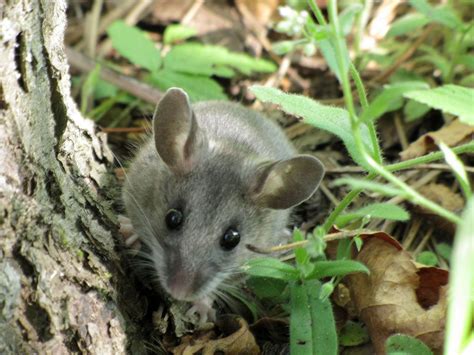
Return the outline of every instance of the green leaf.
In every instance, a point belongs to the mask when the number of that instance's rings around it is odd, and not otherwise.
[[[376,97],[363,112],[359,119],[365,121],[374,120],[378,118],[391,109],[395,109],[400,108],[396,106],[392,107],[393,103],[402,98],[405,93],[421,89],[428,89],[429,87],[426,83],[422,82],[415,81],[413,82],[403,82],[397,83],[390,85],[385,86],[381,94]]]
[[[419,13],[409,13],[399,18],[393,22],[387,34],[387,37],[392,37],[399,36],[407,34],[411,34],[418,29],[423,27],[431,21],[424,15]]]
[[[358,3],[348,5],[339,15],[339,18],[341,30],[345,37],[349,34],[351,30],[356,16],[363,8],[362,4]]]
[[[330,38],[330,31],[323,26],[317,26],[309,16],[306,27],[311,36],[316,42],[321,51],[324,58],[331,71],[335,74],[339,81],[341,80],[341,76],[337,62],[333,41]],[[345,68],[348,68],[349,57],[345,56],[344,59]],[[347,50],[345,53],[347,54]]]
[[[164,91],[171,87],[181,87],[188,93],[192,101],[194,102],[206,100],[227,100],[227,98],[223,91],[222,87],[215,81],[207,76],[191,75],[164,69],[150,74],[149,80],[152,84]]]
[[[433,355],[432,351],[421,341],[408,335],[396,334],[389,337],[385,344],[386,355]]]
[[[333,260],[329,261],[318,261],[313,263],[315,269],[305,279],[320,279],[325,277],[342,276],[349,274],[358,272],[362,272],[368,274],[370,273],[369,269],[363,264],[359,262],[352,260]]]
[[[343,327],[340,331],[339,337],[339,341],[340,345],[344,346],[348,346],[348,347],[361,345],[366,343],[369,341],[369,337],[368,332],[366,327],[358,323],[352,321],[348,321]]]
[[[250,75],[254,72],[260,72],[267,73],[276,71],[276,67],[273,63],[263,59],[256,59],[242,53],[231,52],[225,48],[220,46],[206,45],[198,43],[187,43],[174,46],[166,56],[164,60],[164,64],[166,69],[189,74],[210,76],[214,75],[224,77],[233,77],[236,70],[246,75]]]
[[[295,259],[298,266],[300,266],[308,264],[309,260],[309,255],[305,247],[299,247],[294,250],[295,255]],[[305,240],[304,234],[297,227],[293,232],[293,241],[296,242]]]
[[[438,145],[442,151],[445,159],[447,163],[453,171],[467,199],[471,198],[472,192],[469,180],[463,163],[453,151],[444,143],[441,141]]]
[[[404,113],[404,118],[405,122],[412,122],[425,115],[431,108],[428,106],[412,100],[409,100],[405,106],[403,111]]]
[[[252,86],[251,90],[259,100],[279,105],[283,111],[304,119],[304,122],[316,127],[327,131],[339,137],[344,143],[353,160],[363,167],[365,163],[361,156],[357,148],[351,128],[348,112],[344,109],[322,105],[311,99],[300,95],[288,94],[274,88],[259,86]],[[372,151],[370,138],[366,126],[361,126],[361,132],[362,140],[366,145],[368,150]]]
[[[449,300],[444,351],[445,354],[469,354],[466,347],[469,340],[472,347],[472,321],[474,318],[474,304],[473,300],[474,290],[474,244],[473,240],[474,234],[474,225],[473,221],[474,211],[474,196],[468,200],[465,210],[462,214],[462,223],[457,228],[451,259],[451,264],[449,286]]]
[[[94,93],[94,98],[97,100],[108,98],[115,96],[118,94],[118,88],[114,85],[109,83],[104,80],[98,79],[95,86]]]
[[[295,280],[299,278],[299,272],[295,267],[274,258],[258,258],[249,260],[243,267],[243,270],[249,275],[254,276],[265,277],[283,280]]]
[[[451,245],[450,245],[446,243],[438,243],[440,244],[435,244],[435,248],[437,253],[444,259],[449,262],[450,262],[451,259],[452,249]]]
[[[86,114],[87,104],[89,100],[93,94],[97,81],[99,80],[101,67],[100,64],[96,64],[95,68],[89,72],[81,89],[81,112],[84,116]]]
[[[412,91],[403,95],[406,97],[425,104],[429,106],[460,117],[459,120],[467,124],[474,125],[474,112],[473,108],[474,100],[474,89],[463,87],[456,85],[445,85],[440,87],[428,90],[416,91]]]
[[[437,255],[430,251],[424,251],[419,254],[418,255],[416,259],[419,263],[429,266],[434,266],[438,265],[438,260]]]
[[[246,285],[252,289],[252,290],[259,299],[264,299],[266,298],[275,300],[274,299],[279,297],[283,294],[285,289],[287,286],[287,282],[285,281],[273,278],[255,277],[251,277],[246,281]]]
[[[146,33],[135,27],[130,26],[120,20],[111,24],[107,29],[107,33],[112,42],[112,46],[124,57],[134,64],[150,71],[158,70],[161,64],[160,51],[156,47],[154,42],[148,37]]]
[[[334,317],[329,299],[320,300],[319,296],[321,284],[318,280],[313,280],[302,283],[292,282],[290,290],[291,294],[290,333],[290,353],[294,355],[304,355],[308,354],[319,355],[334,355],[338,353],[338,343]]]
[[[366,180],[353,178],[341,178],[334,181],[333,184],[336,186],[344,185],[348,185],[355,189],[362,189],[371,191],[376,192],[382,195],[387,196],[401,196],[406,197],[406,193],[402,191],[402,190],[387,184],[384,184]]]
[[[407,212],[400,206],[388,203],[375,203],[366,206],[358,210],[343,214],[339,215],[335,222],[338,226],[342,226],[355,219],[360,218],[367,216],[370,218],[378,218],[387,220],[404,221],[408,220],[410,216],[408,212]]]
[[[442,24],[449,28],[454,29],[458,27],[462,27],[463,23],[453,10],[448,6],[442,6],[434,7],[429,4],[426,0],[410,0],[410,4],[417,9],[417,11],[421,13],[434,22]]]
[[[276,42],[272,43],[272,48],[271,48],[274,53],[278,55],[283,55],[290,52],[294,51],[298,46],[303,44],[308,43],[308,41],[299,39],[300,40],[288,40]]]
[[[196,35],[197,31],[193,28],[179,24],[172,24],[167,26],[164,32],[163,39],[164,44],[170,44],[176,42],[181,41]]]

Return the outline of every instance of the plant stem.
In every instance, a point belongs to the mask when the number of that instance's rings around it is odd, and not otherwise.
[[[307,2],[309,6],[313,12],[317,20],[320,25],[325,26],[327,25],[327,23],[322,13],[316,3],[316,0],[307,0]]]
[[[349,63],[349,68],[351,75],[356,87],[361,105],[364,111],[369,106],[365,89],[363,83],[359,74],[357,70],[352,62]],[[375,126],[374,121],[364,122],[368,128],[371,141],[372,145],[373,153],[376,161],[381,164],[383,160],[382,161],[382,156],[379,143],[378,142],[377,134]]]
[[[458,223],[462,220],[456,215],[427,199],[395,176],[391,172],[387,170],[368,153],[366,147],[362,141],[361,134],[359,129],[360,121],[355,112],[352,94],[349,83],[348,74],[344,61],[347,56],[344,50],[343,41],[341,35],[337,12],[337,7],[336,0],[330,0],[328,6],[331,28],[335,37],[334,45],[335,49],[337,62],[341,77],[340,78],[343,90],[345,103],[351,119],[351,125],[354,135],[355,142],[363,158],[367,164],[375,172],[404,191],[409,196],[410,200],[424,207],[433,211],[439,215],[455,223]],[[336,212],[339,213],[346,207],[341,202],[330,216],[337,216]],[[353,195],[345,205],[348,205],[359,192],[353,189]],[[328,221],[323,225],[327,228]]]
[[[420,164],[424,164],[432,162],[438,160],[442,159],[444,157],[442,152],[435,152],[416,158],[397,163],[386,165],[385,169],[392,172],[407,169]],[[469,152],[474,153],[474,141],[469,143],[465,144],[452,148],[452,151],[457,154],[460,154]]]
[[[464,30],[459,38],[456,42],[455,45],[451,59],[451,62],[448,73],[445,79],[446,83],[451,83],[453,78],[455,66],[457,65],[458,58],[460,54],[460,49],[465,36],[469,31],[472,26],[472,24]]]

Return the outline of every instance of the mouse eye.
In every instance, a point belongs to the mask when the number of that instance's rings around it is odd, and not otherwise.
[[[181,211],[177,209],[170,209],[167,213],[165,219],[166,224],[168,228],[168,229],[173,230],[179,229],[183,221],[183,215]]]
[[[239,244],[240,240],[240,234],[236,229],[232,228],[228,228],[222,236],[220,241],[220,245],[224,250],[229,251],[233,249]]]

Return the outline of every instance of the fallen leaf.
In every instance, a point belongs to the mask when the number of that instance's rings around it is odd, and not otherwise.
[[[460,122],[459,120],[454,120],[454,121],[438,130],[433,132],[428,133],[422,136],[417,140],[409,145],[409,147],[400,153],[401,160],[405,160],[415,158],[421,156],[438,149],[436,143],[441,141],[451,147],[474,139],[474,127]]]
[[[410,335],[419,339],[429,346],[435,353],[441,353],[443,344],[446,310],[446,299],[448,272],[437,268],[426,268],[418,269],[409,253],[403,250],[399,243],[385,233],[380,232],[375,234],[362,236],[364,243],[362,249],[354,259],[365,264],[371,271],[370,275],[360,274],[355,274],[348,276],[348,284],[353,302],[360,317],[368,327],[371,339],[376,353],[384,353],[385,340],[392,334],[399,333]]]
[[[257,1],[253,0],[236,0],[235,3],[240,12],[244,14],[248,13],[252,15],[253,19],[254,19],[262,26],[266,26],[269,22],[272,16],[275,12],[278,6],[279,6],[280,0],[261,0]]]
[[[436,183],[432,183],[417,189],[420,194],[451,212],[458,213],[464,209],[464,201],[461,195],[451,190],[445,185]],[[456,225],[442,217],[423,207],[415,204],[412,209],[416,213],[424,216],[438,228],[452,235],[454,235],[456,229]]]
[[[214,331],[206,332],[198,335],[186,336],[181,339],[181,344],[171,350],[174,355],[189,355],[198,353],[204,355],[212,355],[217,353],[234,354],[260,354],[260,350],[253,335],[250,331],[247,322],[242,318],[231,315],[224,315],[219,318],[216,324],[222,333],[221,337],[216,339],[216,335]]]

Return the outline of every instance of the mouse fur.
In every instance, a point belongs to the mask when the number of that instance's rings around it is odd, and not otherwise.
[[[246,248],[246,243],[269,248],[285,241],[285,230],[289,221],[291,208],[309,198],[316,190],[324,174],[324,167],[315,157],[298,154],[280,128],[275,124],[258,113],[235,103],[218,101],[202,102],[191,105],[188,95],[181,89],[173,88],[168,90],[157,106],[153,120],[153,135],[139,151],[129,168],[123,191],[123,198],[127,215],[131,222],[149,262],[155,270],[162,288],[175,299],[194,302],[204,298],[212,298],[224,280],[239,272],[239,267],[247,260],[258,255]],[[223,234],[230,228],[239,232],[240,242],[231,250],[225,250],[221,245]],[[182,212],[183,220],[178,230],[170,230],[165,221],[171,208]]]

